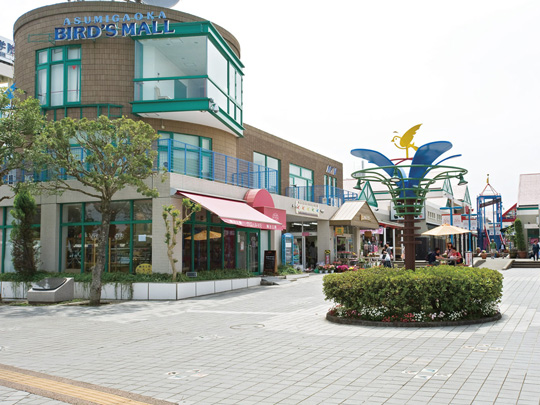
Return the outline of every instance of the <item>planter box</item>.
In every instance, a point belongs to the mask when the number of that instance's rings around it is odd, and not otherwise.
[[[149,298],[149,283],[134,283],[132,284],[133,288],[133,295],[132,299],[135,300],[148,300]]]
[[[196,296],[199,296],[213,294],[215,293],[215,282],[213,281],[203,281],[199,282],[196,282]]]
[[[246,278],[242,279],[232,279],[232,290],[247,288],[248,288],[248,279]]]
[[[30,283],[18,282],[2,281],[1,284],[1,295],[3,299],[26,299],[27,295],[27,291],[32,287]]]
[[[233,280],[230,279],[226,280],[216,280],[214,281],[215,285],[215,293],[218,293],[232,290],[232,281]]]
[[[149,283],[149,293],[148,300],[176,300],[177,296],[176,291],[177,291],[177,287],[175,283]]]
[[[261,282],[261,277],[252,277],[247,279],[248,285],[248,287],[260,286]]]
[[[188,298],[196,297],[197,287],[198,282],[186,282],[182,283],[177,283],[177,298],[178,300]]]

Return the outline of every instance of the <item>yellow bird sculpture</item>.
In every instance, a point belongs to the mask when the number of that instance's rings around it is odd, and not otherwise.
[[[391,142],[394,142],[395,146],[400,149],[406,149],[406,158],[409,159],[409,151],[408,153],[409,148],[413,148],[415,152],[418,148],[412,142],[414,136],[422,124],[417,124],[419,125],[414,126],[407,131],[406,131],[404,135],[400,136],[394,136]],[[399,146],[396,142],[396,140],[399,140]],[[395,130],[394,133],[398,133]]]

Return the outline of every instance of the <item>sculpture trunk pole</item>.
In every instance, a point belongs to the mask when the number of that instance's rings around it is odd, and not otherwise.
[[[415,215],[414,208],[411,206],[413,202],[412,200],[405,200],[405,205],[408,205],[405,208],[404,223],[403,238],[405,249],[405,259],[404,264],[406,269],[415,269],[415,247],[416,243],[415,230]]]

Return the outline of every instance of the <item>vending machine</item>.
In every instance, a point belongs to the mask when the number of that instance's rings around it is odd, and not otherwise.
[[[284,265],[294,265],[294,238],[292,234],[288,233],[284,233],[282,236],[282,261]]]

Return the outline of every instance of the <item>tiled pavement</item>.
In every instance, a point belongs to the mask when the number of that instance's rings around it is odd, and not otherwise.
[[[503,319],[495,323],[469,326],[413,329],[366,327],[332,324],[323,317],[330,304],[324,300],[321,290],[322,277],[317,275],[287,285],[255,288],[203,298],[172,302],[128,302],[93,308],[77,306],[19,307],[0,307],[0,363],[183,404],[319,404],[425,404],[540,404],[540,272],[535,269],[512,269],[504,272]],[[53,400],[0,386],[0,404],[57,404]]]

